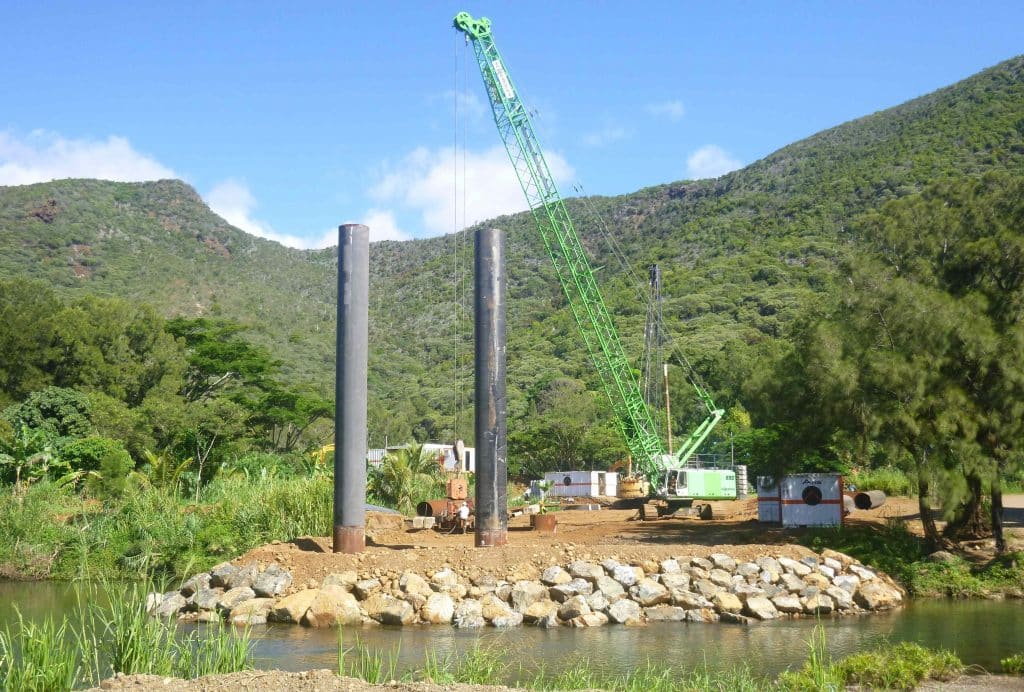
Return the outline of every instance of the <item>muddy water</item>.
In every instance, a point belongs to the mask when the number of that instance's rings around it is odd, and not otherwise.
[[[661,624],[635,628],[613,626],[591,629],[560,628],[548,631],[525,626],[506,631],[465,631],[447,627],[386,628],[380,627],[349,628],[343,632],[347,646],[359,639],[364,645],[394,654],[400,672],[421,666],[428,649],[442,656],[463,651],[481,642],[498,646],[527,678],[541,667],[552,674],[584,658],[592,668],[611,673],[625,674],[649,660],[689,668],[707,665],[709,669],[730,669],[741,664],[768,675],[799,666],[807,656],[807,642],[816,623],[812,620],[787,620],[745,626],[725,625]],[[928,647],[953,649],[966,664],[976,664],[990,671],[999,671],[999,659],[1024,650],[1024,603],[1017,601],[927,601],[917,602],[895,613],[822,620],[830,652],[837,658],[884,641],[916,641]],[[336,667],[337,630],[320,631],[288,626],[255,627],[257,668],[299,670]],[[72,587],[59,583],[0,583],[0,629],[12,620],[15,604],[26,618],[73,612],[77,602]]]

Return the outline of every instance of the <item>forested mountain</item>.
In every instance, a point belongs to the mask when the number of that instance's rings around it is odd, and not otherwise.
[[[599,272],[597,277],[630,354],[640,357],[646,308],[643,292],[616,261],[620,253],[642,278],[651,262],[662,265],[665,317],[679,347],[707,383],[719,404],[739,412],[745,380],[787,335],[787,326],[808,306],[832,293],[837,263],[861,214],[943,179],[974,178],[993,170],[1024,177],[1024,57],[1018,57],[922,98],[841,125],[788,146],[743,169],[717,179],[671,183],[620,196],[568,200],[568,208]],[[290,379],[313,384],[325,395],[332,393],[336,257],[333,251],[297,251],[245,234],[214,215],[191,188],[178,181],[130,184],[64,179],[45,184],[0,188],[0,279],[26,275],[46,281],[63,294],[96,293],[150,303],[166,316],[219,316],[245,324],[253,341],[270,348]],[[472,438],[472,277],[472,231],[426,240],[375,243],[371,248],[371,442]],[[566,436],[586,437],[592,458],[613,459],[622,449],[607,425],[607,407],[530,216],[521,213],[486,222],[508,232],[510,430],[522,456],[557,453],[550,440]],[[684,431],[700,412],[684,386],[673,392],[677,432]]]

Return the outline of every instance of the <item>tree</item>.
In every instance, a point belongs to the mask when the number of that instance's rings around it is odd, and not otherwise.
[[[18,279],[0,281],[0,323],[3,327],[0,331],[0,406],[22,400],[32,392],[43,389],[53,381],[48,366],[51,355],[55,313],[60,309],[61,305],[52,289],[41,282]]]
[[[32,429],[41,431],[50,438],[73,437],[80,437],[90,434],[92,427],[90,419],[91,406],[88,396],[76,390],[62,387],[50,386],[29,395],[22,403],[10,407],[4,411],[3,417],[16,426],[22,424]]]
[[[406,514],[412,514],[415,510],[416,502],[438,491],[442,478],[441,468],[434,456],[426,453],[422,445],[410,444],[404,447],[388,454],[379,466],[370,470],[367,490],[377,500]]]

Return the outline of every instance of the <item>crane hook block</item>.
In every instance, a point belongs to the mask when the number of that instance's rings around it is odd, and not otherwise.
[[[464,32],[472,39],[479,39],[490,35],[491,25],[491,21],[485,17],[479,19],[475,19],[467,12],[463,11],[458,13],[454,19],[453,25],[457,29]]]

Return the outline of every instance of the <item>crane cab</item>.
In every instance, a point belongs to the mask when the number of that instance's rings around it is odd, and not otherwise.
[[[737,497],[736,475],[734,469],[709,469],[681,468],[667,470],[662,474],[657,495],[666,499],[691,499],[720,500],[733,499]]]

